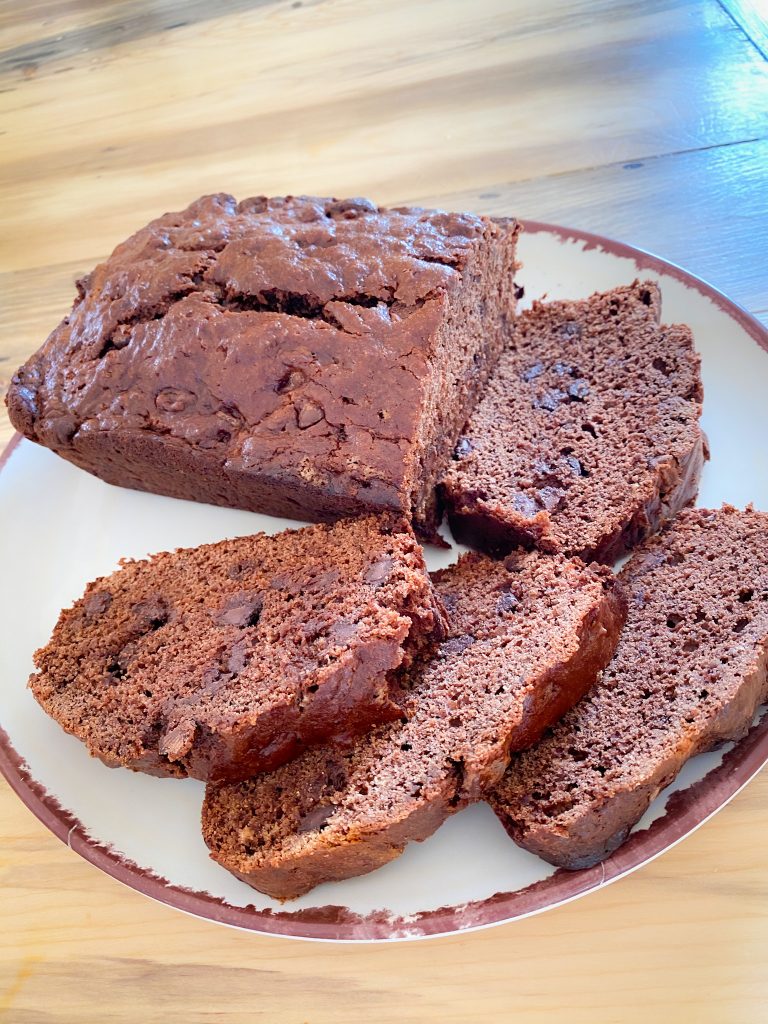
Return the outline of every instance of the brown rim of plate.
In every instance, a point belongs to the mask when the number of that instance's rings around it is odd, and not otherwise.
[[[32,777],[4,730],[0,727],[0,770],[13,790],[49,830],[87,861],[144,895],[198,917],[261,934],[330,941],[372,941],[435,937],[512,921],[556,907],[623,877],[683,840],[730,801],[768,762],[768,712],[704,779],[669,795],[663,814],[644,830],[633,832],[627,842],[601,864],[578,871],[555,870],[549,877],[520,890],[496,894],[483,900],[419,913],[402,918],[383,910],[360,916],[347,908],[330,904],[297,911],[237,907],[207,893],[176,886],[90,837],[84,826]],[[562,239],[585,243],[583,249],[599,249],[634,261],[639,271],[649,270],[675,278],[703,295],[735,321],[758,344],[768,352],[768,330],[751,315],[712,286],[679,267],[642,250],[591,233],[525,219],[523,228],[530,233],[549,233]],[[16,433],[0,456],[0,471],[22,438]]]

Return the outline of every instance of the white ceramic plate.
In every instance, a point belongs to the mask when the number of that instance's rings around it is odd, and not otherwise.
[[[411,845],[402,857],[368,876],[324,886],[284,906],[252,890],[210,860],[198,828],[203,785],[195,781],[164,780],[106,768],[43,713],[26,688],[34,650],[47,642],[60,610],[79,596],[90,579],[114,571],[119,559],[265,530],[272,533],[294,524],[265,516],[201,505],[110,487],[29,442],[15,440],[4,455],[0,477],[0,563],[3,567],[0,619],[5,627],[0,650],[0,722],[0,767],[20,797],[54,833],[93,864],[143,893],[202,917],[256,931],[332,941],[411,938],[491,925],[543,910],[595,889],[645,863],[695,829],[744,786],[768,759],[768,715],[733,751],[704,755],[690,762],[675,783],[656,800],[627,843],[602,865],[580,872],[561,872],[514,846],[486,805],[475,805],[454,816],[427,842]],[[579,298],[645,276],[661,281],[664,320],[689,323],[703,358],[705,394],[704,426],[711,443],[712,459],[705,469],[698,503],[716,507],[724,501],[768,510],[768,402],[768,331],[711,287],[655,257],[585,233],[529,222],[520,244],[526,297]],[[430,569],[456,559],[457,550],[427,552]]]

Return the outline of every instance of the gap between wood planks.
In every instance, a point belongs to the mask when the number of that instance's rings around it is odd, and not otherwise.
[[[748,40],[764,58],[768,60],[768,5],[757,0],[717,0],[720,6],[733,21]]]

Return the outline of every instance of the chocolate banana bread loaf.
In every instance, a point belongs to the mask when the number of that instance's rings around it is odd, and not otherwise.
[[[399,856],[408,840],[425,840],[456,808],[479,797],[502,776],[511,751],[530,744],[589,688],[612,654],[625,612],[624,600],[610,572],[574,561],[531,553],[513,553],[504,564],[473,553],[434,576],[436,590],[445,607],[449,624],[448,637],[422,671],[413,670],[399,697],[401,720],[375,729],[346,751],[333,746],[316,747],[278,770],[235,785],[208,785],[203,812],[203,835],[214,859],[251,885],[280,899],[294,897],[322,882],[363,874]]]
[[[435,641],[443,624],[419,546],[406,523],[390,513],[269,536],[262,534],[157,555],[145,561],[126,562],[114,575],[91,582],[82,598],[62,614],[48,645],[36,654],[37,673],[30,678],[31,691],[44,709],[104,762],[160,775],[237,779],[283,763],[308,744],[331,739],[343,740],[399,715],[397,676]]]
[[[759,705],[768,698],[768,514],[725,506],[720,511],[689,510],[661,536],[645,544],[620,574],[629,598],[629,616],[614,657],[600,682],[537,746],[515,758],[490,802],[514,841],[554,864],[573,869],[593,865],[618,847],[661,789],[675,778],[687,758],[745,734]]]
[[[648,281],[596,294],[585,301],[538,303],[519,317],[514,334],[460,440],[442,487],[456,538],[493,553],[503,553],[518,545],[581,555],[586,560],[614,561],[694,499],[703,462],[708,455],[699,422],[702,399],[699,361],[687,326],[659,326],[660,297],[657,285]]]
[[[303,520],[326,521],[367,511],[398,510],[430,536],[436,523],[435,484],[447,467],[459,433],[508,337],[513,318],[517,222],[414,208],[381,209],[366,200],[301,197],[236,199],[214,194],[156,220],[130,238],[81,282],[73,310],[13,378],[7,399],[10,418],[20,432],[112,484]]]

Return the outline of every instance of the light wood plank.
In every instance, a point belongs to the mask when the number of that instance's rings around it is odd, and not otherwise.
[[[752,312],[768,310],[768,280],[763,253],[768,232],[768,139],[699,151],[609,165],[605,167],[477,188],[456,194],[418,198],[454,209],[466,208],[494,214],[506,213],[581,228],[646,249],[705,279]]]
[[[766,997],[763,951],[768,943],[768,855],[754,828],[768,802],[768,778],[765,774],[706,827],[645,869],[583,900],[535,918],[468,935],[408,944],[343,947],[264,938],[197,921],[132,893],[83,862],[42,828],[6,791],[0,791],[0,831],[14,840],[4,844],[0,864],[5,928],[0,933],[0,1005],[14,1024],[55,1021],[100,1024],[160,1023],[176,1017],[227,1024],[281,1021],[344,1024],[438,1021],[455,1024],[481,1020],[646,1024],[648,1019],[737,1024],[761,1021]]]
[[[52,73],[61,73],[61,66],[85,53],[93,53],[134,42],[177,29],[280,2],[280,0],[218,0],[214,5],[207,0],[76,0],[40,0],[35,3],[20,4],[7,3],[0,8],[0,74],[19,74],[27,78],[55,63]]]
[[[768,83],[759,55],[717,5],[668,0],[651,4],[559,0],[549,3],[436,0],[388,5],[386,18],[377,0],[339,0],[296,7],[284,2],[77,56],[63,75],[54,59],[27,79],[15,72],[7,77],[11,91],[0,96],[9,143],[0,152],[0,199],[7,213],[0,260],[8,270],[76,260],[104,251],[159,209],[175,208],[204,191],[374,193],[384,202],[406,194],[467,189],[481,182],[507,181],[768,135],[764,114]]]

